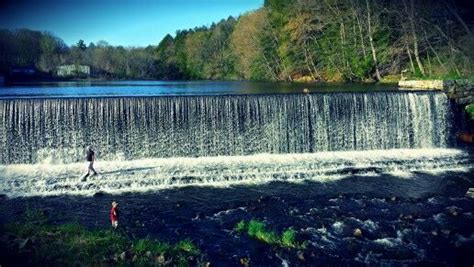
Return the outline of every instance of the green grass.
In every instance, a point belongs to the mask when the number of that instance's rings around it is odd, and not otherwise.
[[[76,223],[57,225],[58,226],[48,224],[41,214],[35,214],[27,210],[22,218],[11,224],[5,225],[3,233],[0,237],[4,245],[0,248],[6,250],[5,254],[15,259],[15,264],[21,264],[44,266],[59,266],[124,265],[137,265],[144,266],[155,265],[159,257],[173,266],[188,266],[198,264],[197,260],[201,253],[198,247],[191,240],[186,239],[174,244],[146,238],[135,240],[130,239],[123,231],[101,230],[93,230],[87,229]],[[18,244],[28,239],[28,247],[21,248]],[[119,255],[125,252],[127,256],[125,260],[120,259]],[[31,220],[40,218],[42,220]]]
[[[245,231],[246,227],[246,224],[244,220],[242,220],[238,223],[237,223],[234,229],[236,231],[240,233],[244,231]]]
[[[249,236],[272,246],[277,247],[289,249],[305,249],[308,242],[297,242],[297,231],[291,228],[284,230],[281,235],[272,230],[269,230],[267,226],[263,221],[252,219],[247,223],[244,221],[239,221],[234,228],[237,232],[242,233],[246,231]]]
[[[400,75],[386,75],[388,76],[384,76],[380,82],[379,80],[379,84],[398,84],[399,80],[401,79]]]
[[[458,75],[457,73],[451,72],[452,73],[448,73],[437,75],[428,75],[422,76],[421,74],[417,75],[413,75],[406,78],[412,80],[456,80],[465,79],[469,80],[474,81],[474,76],[472,75]]]
[[[145,239],[139,239],[135,244],[133,248],[133,251],[137,254],[143,254],[143,255],[148,251],[154,250],[153,249],[153,244],[151,240]]]
[[[465,107],[465,110],[469,113],[474,113],[474,103],[472,103],[468,105]]]
[[[278,235],[273,231],[267,230],[266,227],[265,223],[257,220],[251,220],[248,224],[248,232],[247,230],[248,235],[266,243],[272,245],[278,245],[280,240]]]
[[[470,104],[465,107],[465,111],[468,113],[471,120],[474,120],[474,103],[472,103]]]
[[[190,255],[194,255],[196,256],[200,254],[200,251],[197,246],[193,244],[191,240],[187,239],[180,241],[176,246],[176,248],[180,250],[190,254]]]
[[[297,232],[293,229],[289,228],[282,233],[281,242],[284,247],[293,248],[299,247],[298,246],[298,244],[296,240],[296,236]]]

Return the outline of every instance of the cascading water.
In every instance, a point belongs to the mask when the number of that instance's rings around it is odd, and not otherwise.
[[[292,180],[311,179],[320,181],[345,175],[461,168],[467,164],[462,151],[448,148],[450,106],[446,96],[441,93],[384,92],[380,93],[342,93],[299,95],[272,95],[90,98],[32,99],[0,100],[0,176],[0,192],[14,196],[62,194],[91,194],[98,191],[114,192],[143,191],[185,185],[226,185],[238,183],[257,183],[275,180]],[[84,161],[84,148],[91,144],[98,152],[97,168],[104,177],[83,181],[79,178],[84,169],[79,162]]]
[[[41,162],[45,159],[55,158],[63,162],[77,162],[83,160],[84,146],[91,145],[98,149],[101,159],[110,160],[120,157],[124,159],[183,157],[203,157],[223,155],[249,155],[263,153],[281,154],[286,153],[308,153],[324,151],[346,151],[403,148],[446,148],[448,125],[449,104],[445,95],[438,93],[380,93],[358,94],[339,93],[334,94],[246,96],[196,96],[192,97],[110,98],[38,99],[0,100],[1,119],[0,124],[0,164]]]

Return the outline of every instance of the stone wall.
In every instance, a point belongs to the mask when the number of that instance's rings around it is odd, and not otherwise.
[[[454,100],[456,104],[464,105],[471,104],[469,103],[474,103],[474,82],[469,80],[455,80],[451,81],[444,81],[448,83],[445,86],[444,90],[450,99]]]
[[[452,99],[456,103],[462,105],[466,105],[474,102],[474,82],[469,80],[459,79],[461,80],[405,80],[399,81],[398,86],[403,90],[441,90],[445,92],[451,100]]]

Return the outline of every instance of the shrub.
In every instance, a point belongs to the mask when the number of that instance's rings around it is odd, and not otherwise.
[[[240,233],[243,233],[241,232],[245,231],[246,227],[246,224],[244,220],[241,220],[239,223],[238,222],[234,228],[234,230]]]
[[[306,242],[300,243],[296,240],[297,231],[291,228],[286,229],[280,236],[276,232],[269,230],[264,222],[258,220],[252,219],[247,223],[243,220],[236,224],[237,225],[233,228],[240,233],[245,232],[247,229],[247,234],[251,237],[268,244],[274,246],[290,249],[306,249]]]

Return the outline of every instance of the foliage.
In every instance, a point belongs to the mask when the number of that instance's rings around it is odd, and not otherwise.
[[[193,244],[191,240],[187,239],[181,241],[176,244],[176,249],[186,252],[192,255],[199,255],[200,253],[200,252],[196,245]]]
[[[471,120],[474,120],[474,103],[472,103],[468,105],[465,108],[465,110],[468,114]]]
[[[297,231],[291,228],[284,230],[281,235],[277,234],[275,231],[269,230],[267,226],[263,221],[252,219],[247,223],[243,220],[236,224],[234,228],[237,232],[241,233],[246,230],[249,236],[267,244],[278,247],[289,249],[306,249],[306,242],[297,242]]]
[[[158,45],[141,48],[112,46],[103,41],[87,45],[80,39],[75,46],[67,47],[62,40],[49,33],[23,29],[14,31],[0,30],[0,72],[7,73],[12,66],[34,66],[44,72],[53,73],[56,67],[63,64],[84,64],[92,67],[94,77],[116,79],[205,79],[218,80],[235,79],[292,81],[296,80],[327,81],[384,81],[384,77],[394,77],[404,73],[405,77],[422,79],[442,77],[455,78],[474,75],[474,36],[468,22],[463,21],[471,11],[456,5],[457,1],[431,1],[428,6],[425,1],[413,0],[390,1],[376,0],[298,0],[266,0],[262,8],[242,15],[237,18],[229,17],[211,25],[177,31],[174,37],[168,33]]]
[[[279,244],[279,238],[277,234],[273,231],[267,230],[266,227],[265,223],[257,220],[251,220],[248,225],[248,232],[247,230],[248,235],[268,244],[272,245],[276,245]]]
[[[187,266],[197,264],[196,259],[201,253],[197,246],[188,239],[183,240],[173,245],[168,243],[154,240],[148,238],[136,240],[130,239],[124,232],[109,230],[88,230],[77,223],[57,225],[48,224],[44,216],[40,211],[28,209],[20,220],[5,226],[5,231],[0,238],[6,246],[2,254],[16,260],[15,264],[24,263],[30,265],[47,266],[104,265],[108,265],[113,263],[123,265],[154,265],[156,260],[166,262],[173,265]],[[12,245],[19,240],[21,245]],[[124,253],[125,259],[120,257]]]
[[[245,231],[246,227],[246,224],[244,220],[241,220],[241,221],[237,223],[234,229],[236,231],[240,233],[244,231]]]
[[[281,242],[284,247],[292,248],[296,248],[298,245],[296,241],[296,236],[297,232],[293,229],[289,228],[283,232],[281,238]]]

